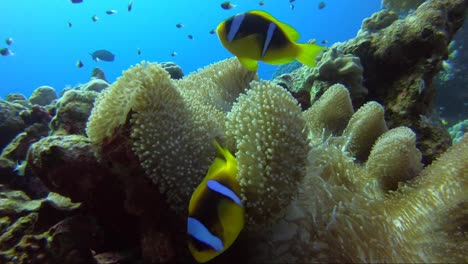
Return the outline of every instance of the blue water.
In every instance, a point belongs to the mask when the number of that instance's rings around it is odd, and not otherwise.
[[[333,0],[325,1],[326,7],[320,11],[317,7],[320,0],[297,0],[293,3],[295,8],[291,11],[289,0],[265,0],[265,6],[258,6],[258,0],[245,0],[231,1],[237,6],[230,10],[224,10],[219,7],[223,0],[134,0],[132,12],[127,11],[128,0],[85,0],[79,4],[72,4],[70,0],[2,0],[0,22],[0,48],[7,47],[4,40],[11,36],[15,41],[9,48],[16,54],[12,56],[0,56],[0,98],[9,93],[16,92],[29,96],[34,89],[42,85],[49,85],[59,91],[65,87],[87,82],[94,67],[98,66],[104,70],[107,78],[111,82],[121,75],[122,71],[143,60],[160,62],[173,61],[180,65],[186,74],[213,63],[231,56],[220,43],[216,35],[209,34],[210,30],[216,28],[219,22],[237,13],[255,9],[265,10],[282,21],[294,26],[301,34],[300,42],[305,42],[310,39],[327,40],[329,45],[339,41],[344,41],[355,36],[360,27],[362,20],[380,9],[380,1],[376,0],[361,1],[357,0]],[[93,61],[89,53],[99,49],[106,49],[117,55],[114,62]],[[276,67],[260,63],[259,74],[262,79],[269,79]],[[104,12],[110,9],[118,10],[116,14],[108,15]],[[79,68],[75,65],[79,59],[84,63],[84,67]],[[95,23],[90,18],[96,14],[100,19]],[[185,24],[183,28],[175,28],[177,23]],[[179,54],[174,57],[169,56],[174,51]],[[137,48],[141,49],[141,55],[137,56]],[[194,36],[193,41],[188,38],[189,34]],[[72,22],[72,28],[68,27],[67,22]]]

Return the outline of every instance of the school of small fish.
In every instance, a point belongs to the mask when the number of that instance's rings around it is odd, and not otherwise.
[[[112,52],[105,50],[98,50],[91,53],[90,54],[95,61],[104,61],[111,62],[115,60],[115,56]],[[230,10],[236,8],[238,4],[235,4],[230,1],[225,1],[220,4],[220,7],[224,10]],[[9,47],[0,48],[0,56],[11,56],[15,55]],[[109,9],[104,12],[108,15],[113,15],[118,13],[118,11],[114,9]],[[91,21],[96,23],[100,20],[99,15],[95,14],[91,16]],[[133,0],[129,0],[127,7],[127,11],[131,12],[133,8]],[[320,10],[326,8],[326,3],[322,1],[318,3],[318,9]],[[289,0],[289,9],[294,10],[295,6],[294,4],[295,0]],[[13,43],[13,39],[10,37],[5,40],[5,43],[9,46]],[[83,0],[69,0],[73,4],[79,4],[83,3]],[[76,64],[77,68],[82,68],[84,65],[81,59]],[[174,26],[179,29],[183,28],[185,25],[182,23],[178,23]],[[263,0],[258,1],[258,6],[264,6],[267,2]],[[217,31],[216,29],[212,29],[207,32],[211,35],[214,35]],[[187,34],[187,38],[190,40],[194,40],[194,34]],[[73,26],[72,22],[68,20],[67,24],[68,28],[72,28]],[[177,56],[177,51],[170,52],[171,57]],[[140,48],[137,48],[137,53],[138,57],[142,53]],[[249,69],[254,70],[257,68],[251,64]],[[327,40],[322,40],[320,44],[327,44]],[[238,57],[241,61],[244,60],[245,65],[246,61],[244,57]],[[222,44],[229,50],[225,43]],[[218,31],[218,38],[219,36],[222,41],[221,37]],[[256,59],[259,60],[265,61],[265,59]],[[273,60],[272,64],[276,64],[274,60]],[[263,56],[266,54],[262,54],[262,58]],[[232,52],[231,53],[238,56]]]
[[[1,48],[0,51],[0,55],[5,56],[11,56],[16,55],[7,47],[3,48]],[[5,39],[5,44],[9,46],[14,42],[13,38],[9,37],[10,38]]]

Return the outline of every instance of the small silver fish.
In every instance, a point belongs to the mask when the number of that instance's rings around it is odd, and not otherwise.
[[[99,19],[97,15],[93,15],[95,16],[91,16],[93,17],[91,18],[93,22],[97,22]]]
[[[70,22],[68,22],[68,27],[71,28],[72,27],[72,23]]]
[[[234,5],[230,2],[228,1],[226,1],[222,3],[221,6],[222,9],[227,10],[231,9],[237,6],[235,5]]]
[[[194,38],[192,34],[191,36],[190,33],[187,37],[191,40]]]
[[[78,68],[82,68],[84,65],[81,60],[78,60],[76,64],[76,65]]]
[[[178,28],[181,28],[185,26],[181,23],[180,23],[176,24],[177,29]]]
[[[107,9],[106,14],[111,15],[117,13],[117,11],[115,10],[108,10]]]
[[[91,55],[93,60],[97,62],[97,61],[101,61],[100,60],[109,62],[114,61],[115,57],[115,54],[107,50],[98,50],[89,54]]]
[[[129,13],[132,9],[133,0],[130,0],[128,4],[127,10],[128,10]]]
[[[290,9],[293,10],[294,10],[295,6],[292,4],[290,4]]]
[[[13,42],[13,38],[10,37],[6,39],[5,42],[7,45],[11,45]]]
[[[320,10],[326,7],[326,3],[322,1],[322,3],[321,1],[318,5],[318,9],[320,9]]]
[[[171,55],[170,53],[171,57],[174,57],[178,55],[178,53],[174,51],[173,53],[172,51]]]
[[[0,48],[0,55],[5,56],[11,56],[15,55],[10,49],[6,48],[2,48],[1,50]]]
[[[137,48],[137,54],[140,55],[141,55],[141,49],[139,48]]]
[[[259,4],[260,6],[264,6],[265,4],[265,2],[264,1],[260,1]]]

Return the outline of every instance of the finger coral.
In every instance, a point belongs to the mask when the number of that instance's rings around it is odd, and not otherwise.
[[[385,189],[377,185],[372,185],[372,177],[365,181],[378,194],[383,198],[373,197],[363,190],[358,190],[356,184],[338,185],[327,180],[328,169],[324,169],[321,175],[308,174],[304,183],[306,187],[305,193],[314,193],[302,201],[312,221],[309,236],[314,237],[316,252],[306,257],[315,261],[330,262],[403,262],[407,263],[426,262],[466,262],[466,235],[463,230],[463,220],[451,217],[455,215],[466,215],[458,205],[467,202],[466,194],[468,165],[461,157],[468,155],[468,142],[466,137],[463,145],[453,147],[438,160],[422,171],[414,182],[400,186],[395,192],[384,195]],[[366,172],[350,163],[344,166],[350,172],[365,174]],[[341,177],[349,178],[358,176],[339,170]],[[405,157],[390,170],[395,171]],[[451,232],[444,228],[449,225],[453,226]],[[334,163],[330,159],[319,164]],[[395,145],[400,143],[398,139],[392,140]],[[448,219],[456,220],[447,224]],[[317,166],[312,166],[311,170],[316,170]],[[414,169],[410,165],[409,172]]]
[[[381,185],[381,188],[386,191],[391,190],[396,190],[399,182],[406,182],[416,176],[422,170],[421,155],[420,151],[415,147],[416,139],[415,133],[406,127],[398,127],[387,132],[378,138],[373,147],[368,160],[366,163],[366,171],[370,177],[379,177],[378,181]]]
[[[305,123],[298,103],[285,89],[280,86],[265,81],[251,83],[252,88],[238,98],[227,118],[226,129],[226,137],[234,139],[237,151],[235,155],[239,165],[237,177],[241,187],[241,196],[245,202],[248,226],[255,227],[275,221],[295,196],[298,185],[305,174],[305,163],[308,150],[307,135],[304,129]]]
[[[324,129],[326,134],[335,134],[341,132],[344,128],[354,112],[349,93],[344,85],[336,84],[327,89],[317,102],[315,102],[313,106],[303,113],[307,126],[312,133],[317,136],[321,135]]]
[[[347,140],[346,146],[346,150],[352,153],[352,155],[361,161],[365,160],[371,150],[373,142],[383,133],[388,130],[384,118],[384,110],[382,106],[376,102],[372,101],[362,106],[351,118],[344,132],[344,134]]]

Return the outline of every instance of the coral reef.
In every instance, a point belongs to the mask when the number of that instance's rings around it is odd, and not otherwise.
[[[92,71],[90,80],[97,79],[99,79],[104,81],[108,83],[107,79],[106,79],[104,71],[100,68],[99,67],[95,67]]]
[[[169,74],[171,77],[171,79],[180,79],[184,77],[184,74],[180,66],[173,62],[164,62],[160,64],[162,68],[166,70]]]
[[[97,238],[96,232],[84,233],[85,228],[77,229],[78,225],[75,224],[73,233],[58,232],[58,226],[63,225],[63,222],[57,223],[63,219],[69,217],[76,219],[80,217],[73,216],[80,212],[80,204],[71,203],[69,199],[54,193],[51,193],[45,198],[33,200],[21,191],[11,190],[0,184],[0,263],[63,263],[71,255],[81,256],[85,255],[92,256],[91,252],[87,246],[90,241]],[[92,258],[85,261],[72,262],[75,263],[91,263]],[[81,254],[72,254],[76,249],[81,249]],[[88,222],[87,225],[92,225],[92,222]],[[86,241],[81,239],[87,237]]]
[[[21,105],[27,108],[31,108],[32,105],[24,95],[15,93],[16,94],[9,94],[7,95],[5,100],[8,102]]]
[[[21,118],[20,113],[27,110],[27,108],[21,105],[17,104],[10,103],[2,100],[0,100],[0,130],[2,135],[0,138],[0,148],[4,148],[15,136],[26,128],[26,125],[23,119]]]
[[[43,137],[48,136],[48,128],[46,124],[36,123],[24,129],[24,132],[19,133],[3,150],[0,155],[1,157],[9,159],[13,161],[18,161],[25,160],[27,152],[29,148],[32,143],[37,141]]]
[[[312,101],[316,100],[324,91],[323,90],[336,83],[344,84],[348,88],[355,105],[359,105],[362,104],[363,99],[367,94],[367,90],[363,85],[363,79],[362,75],[364,70],[361,65],[359,57],[349,54],[344,54],[338,47],[334,46],[322,54],[322,57],[316,66],[308,76],[300,89],[312,90]]]
[[[79,90],[84,91],[88,91],[101,92],[101,91],[109,86],[109,82],[108,84],[107,81],[98,78],[94,78],[92,77],[88,83],[84,84],[79,87]],[[62,98],[63,96],[66,93],[63,93]]]
[[[95,100],[98,94],[97,92],[90,88],[97,82],[105,82],[101,80],[94,80],[82,86],[79,90],[69,90],[57,101],[56,108],[56,113],[50,124],[50,135],[66,135],[73,134],[84,135],[86,124]]]
[[[29,98],[29,102],[32,104],[36,104],[41,106],[45,106],[51,103],[52,101],[57,99],[58,97],[56,92],[55,89],[49,86],[42,86],[35,89]]]
[[[442,62],[443,71],[439,73],[435,81],[436,91],[435,106],[439,111],[440,115],[446,119],[451,126],[468,116],[468,89],[466,89],[466,85],[468,78],[468,52],[466,48],[468,45],[468,20],[465,20],[465,22],[461,29],[458,31],[454,39],[449,45],[449,52],[447,60]]]
[[[387,8],[394,11],[402,13],[406,13],[417,8],[423,3],[426,1],[424,0],[382,0],[382,4]]]
[[[369,18],[367,18],[363,20],[361,30],[364,31],[369,31],[369,32],[381,30],[389,26],[399,18],[398,16],[399,15],[394,12],[387,10],[382,10],[382,11],[375,13]]]
[[[124,233],[126,232],[120,229],[119,225],[132,225],[135,220],[130,216],[125,214],[123,207],[123,186],[116,180],[117,176],[113,170],[97,160],[93,147],[88,139],[80,135],[66,135],[62,136],[50,136],[39,141],[32,145],[28,153],[27,161],[28,167],[36,177],[40,178],[48,188],[72,199],[72,201],[82,203],[85,210],[92,213],[99,221],[105,225],[110,233],[119,232],[130,240],[132,236]],[[110,197],[112,197],[112,202],[108,202]]]
[[[466,134],[468,130],[468,119],[466,119],[464,120],[459,122],[448,129],[451,136],[454,144],[460,142],[460,141],[465,133]]]
[[[279,65],[273,74],[271,78],[272,79],[274,79],[282,75],[289,74],[291,73],[302,66],[302,64],[301,63],[297,61],[293,61],[293,62],[285,64]]]
[[[358,57],[351,54],[344,54],[339,46],[335,45],[321,54],[318,60],[317,66],[313,68],[307,67],[302,67],[295,71],[289,74],[285,74],[277,77],[273,81],[295,92],[305,90],[311,92],[311,101],[313,102],[319,98],[330,86],[336,83],[340,83],[348,87],[355,105],[359,105],[363,103],[364,98],[367,93],[367,89],[363,85],[363,68]]]
[[[383,105],[386,110],[385,117],[388,127],[408,126],[417,133],[417,147],[422,151],[424,164],[428,164],[447,149],[450,145],[450,139],[448,134],[439,122],[420,122],[422,116],[429,118],[432,110],[435,93],[433,80],[440,69],[442,62],[448,55],[448,46],[457,31],[463,24],[467,3],[463,0],[440,1],[430,0],[421,5],[416,11],[403,18],[397,19],[396,14],[386,10],[380,12],[365,20],[360,31],[356,37],[343,43],[337,43],[319,59],[316,69],[303,66],[289,74],[287,78],[283,75],[274,81],[293,91],[303,89],[310,90],[312,103],[318,99],[329,86],[336,83],[344,83],[350,91],[354,108],[358,108],[367,101],[376,101]],[[326,74],[329,78],[317,75],[321,66],[347,66],[343,68],[338,67],[326,72],[336,73],[345,72],[352,69],[353,74],[346,75],[334,74]],[[345,65],[355,65],[350,67]]]
[[[455,0],[451,1],[427,1],[414,12],[403,19],[397,20],[387,27],[378,31],[363,31],[354,39],[348,41],[341,46],[344,52],[358,56],[364,68],[364,86],[369,90],[368,100],[376,100],[386,107],[386,119],[389,127],[395,127],[403,125],[412,128],[418,135],[417,144],[423,155],[423,163],[428,164],[444,151],[450,144],[449,135],[441,133],[444,129],[440,125],[434,124],[428,130],[418,121],[421,115],[429,115],[433,104],[435,90],[433,84],[434,77],[440,68],[440,64],[447,55],[447,47],[457,31],[463,24],[467,3],[462,0]]]

